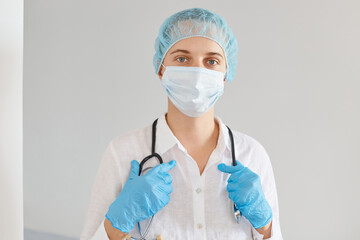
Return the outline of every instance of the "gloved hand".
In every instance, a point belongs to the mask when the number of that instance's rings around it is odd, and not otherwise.
[[[218,169],[223,172],[231,174],[228,180],[227,189],[229,193],[229,197],[236,205],[236,206],[240,211],[249,221],[255,229],[260,228],[264,226],[270,222],[273,216],[271,207],[267,201],[265,197],[262,189],[260,177],[255,173],[248,168],[243,165],[238,161],[236,161],[237,165],[235,166],[231,165],[229,166],[222,163],[218,165]]]
[[[128,179],[120,193],[113,203],[111,204],[107,213],[105,216],[112,224],[112,226],[123,232],[129,233],[133,228],[135,223],[145,220],[156,213],[170,202],[169,194],[173,191],[171,184],[173,180],[170,174],[166,172],[176,165],[176,161],[173,160],[168,163],[163,163],[156,166],[151,169],[144,175],[139,176],[139,164],[135,159],[131,163],[132,168]]]

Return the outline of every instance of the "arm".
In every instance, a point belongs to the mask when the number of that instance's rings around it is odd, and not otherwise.
[[[97,239],[103,239],[107,237],[106,232],[104,228],[104,224],[102,222],[110,204],[114,201],[120,192],[122,188],[124,180],[127,176],[126,173],[121,172],[121,170],[114,159],[118,156],[114,155],[112,142],[110,141],[102,156],[92,188],[91,196],[86,217],[84,226],[81,235],[80,240]],[[96,235],[96,238],[93,237]]]
[[[263,168],[259,172],[262,180],[262,187],[265,195],[272,209],[273,214],[273,218],[270,223],[261,228],[255,229],[254,228],[254,232],[259,233],[263,235],[263,239],[271,239],[282,240],[282,236],[280,227],[279,216],[279,206],[276,185],[272,165],[269,157],[266,151],[262,145],[260,145],[260,150],[258,153],[257,157],[266,160],[262,164]]]
[[[229,193],[229,198],[234,201],[237,207],[249,221],[253,227],[252,231],[254,239],[282,239],[281,236],[279,221],[279,215],[277,195],[274,176],[271,163],[266,151],[259,142],[253,141],[254,146],[254,150],[251,157],[252,159],[250,167],[256,172],[253,172],[250,168],[243,166],[238,160],[236,166],[227,166],[223,163],[219,164],[218,167],[220,171],[231,174],[228,180],[227,189]]]
[[[268,224],[260,228],[256,229],[260,234],[264,235],[264,238],[262,239],[267,239],[271,237],[271,231],[272,223],[272,219]]]
[[[109,240],[122,240],[127,237],[128,234],[117,229],[112,226],[111,222],[107,219],[105,217],[104,225],[106,232],[108,236]]]
[[[176,165],[176,161],[173,160],[168,163],[161,163],[154,167],[144,175],[139,175],[140,163],[136,160],[131,160],[131,169],[129,177],[118,197],[114,200],[105,216],[104,226],[107,226],[107,234],[113,235],[117,238],[113,240],[118,240],[120,236],[124,236],[124,233],[129,233],[134,227],[135,223],[139,222],[148,218],[160,210],[169,203],[170,199],[169,195],[173,190],[171,185],[172,181],[171,175],[167,172]]]

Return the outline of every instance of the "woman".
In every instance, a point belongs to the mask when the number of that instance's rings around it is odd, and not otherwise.
[[[225,82],[233,81],[237,60],[238,45],[235,37],[223,18],[210,11],[200,8],[194,8],[181,11],[167,18],[160,28],[158,37],[155,44],[156,53],[153,60],[156,72],[168,96],[168,110],[156,123],[154,150],[164,162],[159,165],[155,157],[149,164],[152,168],[139,177],[140,161],[151,152],[152,125],[132,131],[111,140],[103,156],[94,184],[86,222],[81,239],[121,239],[140,236],[137,223],[141,222],[142,234],[146,228],[151,216],[155,215],[146,239],[224,239],[282,239],[280,228],[276,187],[270,160],[263,146],[256,139],[237,131],[230,131],[218,116],[214,116],[214,104],[223,93]],[[232,137],[234,144],[234,155],[237,165],[232,165]],[[234,218],[234,209],[242,212],[238,221]]]

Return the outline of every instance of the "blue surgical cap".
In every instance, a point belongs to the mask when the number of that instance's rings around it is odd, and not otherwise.
[[[224,18],[208,10],[201,8],[192,8],[190,9],[186,9],[176,13],[166,19],[160,27],[158,36],[155,41],[155,50],[156,52],[153,58],[153,64],[155,68],[155,73],[158,74],[159,69],[168,50],[177,42],[183,39],[196,36],[206,37],[218,43],[222,48],[224,52],[226,61],[226,70],[225,77],[226,81],[232,81],[234,77],[237,63],[238,43],[233,33],[227,24]]]

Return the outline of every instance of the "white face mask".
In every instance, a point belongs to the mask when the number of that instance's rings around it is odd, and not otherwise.
[[[217,71],[199,67],[167,66],[161,80],[162,84],[166,90],[167,94],[174,105],[184,114],[191,117],[197,117],[207,112],[215,103],[223,93],[224,89],[224,73]]]

